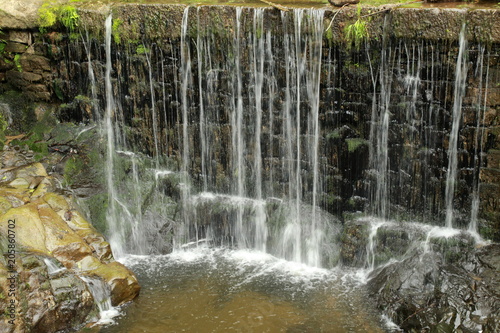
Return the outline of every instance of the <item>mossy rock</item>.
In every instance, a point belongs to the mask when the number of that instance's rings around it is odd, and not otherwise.
[[[102,265],[96,269],[89,272],[89,275],[95,275],[101,278],[110,286],[112,295],[111,298],[112,305],[115,306],[125,303],[132,300],[137,297],[140,291],[140,286],[136,278],[131,271],[122,264],[118,262],[113,262],[105,265]]]

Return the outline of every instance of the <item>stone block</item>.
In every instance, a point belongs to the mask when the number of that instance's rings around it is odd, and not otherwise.
[[[498,123],[497,117],[498,113],[496,109],[494,108],[488,108],[485,112],[484,117],[484,121],[482,125],[487,126],[491,126],[497,123]]]
[[[499,184],[500,184],[500,169],[492,168],[482,168],[480,171],[480,181],[484,183]]]
[[[26,95],[29,100],[34,101],[46,101],[46,102],[50,101],[51,97],[51,94],[48,92],[26,92]]]
[[[6,77],[7,81],[11,83],[13,85],[19,88],[27,88],[34,83],[38,83],[42,81],[42,76],[39,74],[32,73],[28,72],[20,72],[16,70],[11,70],[6,73]]]
[[[48,92],[48,90],[46,86],[42,84],[34,84],[26,87],[25,91],[28,92],[39,93],[43,93]]]
[[[16,53],[23,53],[26,51],[27,47],[25,44],[11,41],[8,41],[6,45],[4,50],[5,52]]]
[[[28,71],[32,72],[37,70],[44,71],[51,71],[50,61],[46,58],[42,56],[33,54],[23,54],[20,58],[20,64],[24,71]]]
[[[500,169],[500,150],[489,150],[487,153],[486,157],[487,163],[487,167],[490,168]]]
[[[9,36],[8,39],[13,42],[22,43],[22,44],[31,45],[32,43],[32,38],[31,34],[27,31],[17,30],[13,30],[9,32]]]

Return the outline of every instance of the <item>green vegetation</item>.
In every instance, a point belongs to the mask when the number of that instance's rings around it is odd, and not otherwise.
[[[21,55],[20,54],[16,54],[14,57],[14,63],[16,67],[16,69],[20,72],[22,72],[22,67],[20,63],[20,59]]]
[[[71,156],[66,162],[64,168],[64,177],[65,185],[70,187],[73,183],[73,179],[79,175],[81,173],[85,166],[85,164],[82,158],[78,156]]]
[[[5,130],[6,130],[8,125],[6,120],[4,118],[0,112],[0,150],[3,150],[3,147],[5,143],[6,138],[5,134]]]
[[[120,44],[121,42],[121,35],[120,28],[123,22],[124,21],[118,18],[113,20],[112,29],[112,33],[114,40],[116,44]]]
[[[367,141],[361,138],[347,138],[346,141],[348,145],[348,150],[349,152],[353,152],[363,145],[367,145]]]
[[[143,44],[139,44],[141,45],[138,45],[136,49],[136,53],[139,55],[145,54],[149,52],[149,49],[145,46]]]
[[[357,11],[357,20],[352,24],[345,26],[344,33],[348,48],[354,44],[355,48],[359,50],[361,43],[367,40],[369,36],[367,28],[367,21],[361,17],[361,5],[358,4]]]
[[[40,29],[40,32],[44,33],[45,32],[59,22],[71,32],[75,31],[78,27],[80,18],[77,12],[76,8],[70,5],[60,5],[50,1],[43,4],[37,13],[39,14],[38,21]]]

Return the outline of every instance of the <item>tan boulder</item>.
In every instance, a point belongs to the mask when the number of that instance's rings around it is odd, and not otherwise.
[[[4,235],[8,235],[8,226],[9,221],[15,221],[15,228],[9,230],[15,231],[17,245],[27,251],[49,254],[46,244],[45,229],[38,213],[38,203],[31,203],[18,207],[9,209],[0,219],[0,232]]]
[[[92,254],[92,250],[65,222],[52,208],[49,204],[45,204],[41,203],[38,207],[40,219],[44,225],[46,237],[45,244],[50,253],[68,268],[72,268],[76,262],[80,260],[84,257]]]
[[[140,286],[137,279],[133,273],[121,263],[117,262],[113,262],[108,264],[102,265],[88,274],[95,275],[103,279],[111,288],[111,300],[113,307],[130,301],[137,297],[140,291]]]

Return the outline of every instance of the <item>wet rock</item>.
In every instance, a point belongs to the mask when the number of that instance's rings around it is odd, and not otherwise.
[[[8,324],[5,315],[0,320],[0,332],[56,332],[77,326],[86,321],[95,317],[96,309],[93,298],[86,285],[74,272],[66,271],[56,276],[50,276],[44,261],[44,257],[37,254],[24,253],[17,257],[15,270],[18,275],[16,286],[16,295],[8,297],[7,286],[4,282],[6,278],[11,276],[6,267],[3,256],[0,260],[0,292],[4,297],[0,299],[0,305],[5,305],[13,300],[17,311],[15,325]]]
[[[8,38],[10,41],[24,44],[29,45],[32,43],[32,37],[30,33],[26,31],[18,30],[13,30],[9,32]]]
[[[105,265],[102,265],[88,274],[96,275],[104,280],[111,288],[111,301],[113,306],[116,306],[132,300],[137,296],[140,290],[140,287],[137,279],[130,270],[120,263],[116,261]]]
[[[17,267],[20,295],[18,300],[20,311],[15,325],[22,331],[53,332],[74,328],[95,318],[96,308],[93,298],[86,285],[78,276],[86,274],[101,277],[111,288],[111,298],[114,305],[122,304],[133,299],[138,295],[140,287],[133,273],[120,263],[114,261],[109,244],[83,216],[78,210],[72,198],[53,192],[57,187],[41,163],[30,163],[18,166],[19,159],[14,165],[0,170],[0,250],[7,254],[5,235],[7,235],[8,221],[15,221],[16,240],[17,252],[23,252],[22,267]],[[58,262],[66,268],[59,274],[50,274],[43,258]],[[6,263],[0,257],[0,277],[7,274]],[[0,281],[1,292],[6,286]],[[0,297],[0,305],[7,300]],[[10,155],[2,154],[3,158]]]
[[[415,254],[400,262],[391,264],[374,272],[368,286],[380,309],[406,332],[420,332],[427,329],[438,332],[452,332],[456,331],[469,332],[497,332],[500,328],[500,278],[498,278],[500,270],[500,244],[493,244],[470,252],[470,255],[463,255],[462,259],[451,264],[439,253],[431,251],[425,254]]]
[[[28,54],[23,54],[20,58],[20,64],[24,71],[35,72],[40,73],[44,71],[49,72],[51,71],[50,60],[40,55]]]
[[[340,252],[342,264],[355,267],[361,267],[365,264],[366,256],[366,248],[368,241],[368,229],[366,224],[358,221],[351,221],[345,225],[341,236],[341,247]]]

